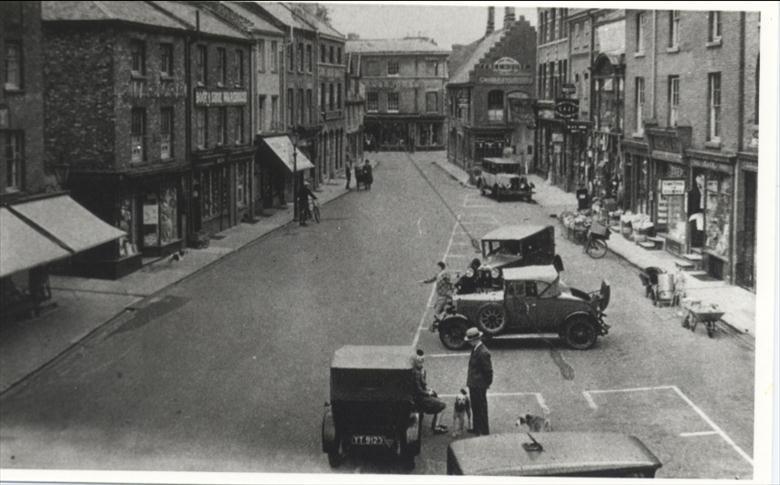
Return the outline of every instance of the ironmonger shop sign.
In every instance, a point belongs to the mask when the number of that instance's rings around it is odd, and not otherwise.
[[[246,104],[248,100],[247,91],[210,91],[200,90],[195,92],[195,102],[196,106],[212,106],[237,105]]]

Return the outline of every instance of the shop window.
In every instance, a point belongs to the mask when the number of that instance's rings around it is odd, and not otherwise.
[[[128,235],[119,239],[118,244],[118,253],[120,258],[132,256],[138,253],[137,238],[138,238],[137,229],[135,222],[137,218],[137,212],[132,198],[123,198],[120,204],[120,210],[117,227]]]
[[[238,208],[244,208],[248,206],[249,199],[248,192],[248,164],[246,163],[237,164],[236,196],[236,200]]]
[[[705,216],[705,248],[711,252],[727,260],[729,256],[730,221],[732,194],[732,178],[726,175],[709,172],[706,181]]]
[[[493,90],[488,93],[488,121],[504,121],[504,95],[502,91],[498,90]]]
[[[157,194],[152,193],[148,193],[144,196],[143,205],[142,234],[144,247],[152,247],[159,246],[160,240],[160,206]]]
[[[392,76],[397,76],[399,73],[399,63],[396,61],[388,61],[387,64],[387,75]]]
[[[378,112],[379,99],[378,92],[368,92],[366,96],[367,98],[367,112]]]
[[[399,93],[395,92],[391,92],[387,94],[387,112],[399,112]]]
[[[720,141],[720,127],[721,105],[721,94],[720,73],[710,73],[708,76],[708,140],[715,142]]]
[[[5,192],[14,192],[23,189],[24,149],[24,131],[5,131]]]
[[[196,145],[198,149],[203,149],[208,146],[207,137],[207,112],[206,108],[196,108]]]
[[[174,109],[171,107],[161,108],[160,139],[161,159],[165,160],[173,157],[173,135]]]
[[[197,78],[196,80],[198,85],[202,86],[206,85],[207,81],[207,50],[206,46],[202,45],[197,45],[197,55],[196,68]]]
[[[222,200],[220,196],[220,173],[217,169],[201,172],[202,219],[209,220],[214,218],[220,214],[222,204]]]
[[[17,90],[22,89],[23,85],[22,78],[22,51],[20,42],[5,41],[5,69],[4,90]]]
[[[668,111],[669,117],[668,122],[668,126],[672,127],[676,127],[678,123],[679,107],[679,76],[670,76],[668,82]]]
[[[131,162],[142,162],[145,158],[145,140],[146,114],[144,108],[133,108],[131,112]]]
[[[218,77],[218,86],[222,87],[226,86],[227,82],[227,67],[226,50],[223,48],[217,48]]]
[[[175,187],[170,186],[163,189],[160,202],[160,243],[163,245],[173,242],[179,239],[178,234],[177,213],[178,205],[177,191]]]
[[[145,46],[143,41],[139,40],[131,40],[130,44],[131,60],[132,64],[131,69],[132,74],[137,75],[145,75]]]
[[[173,64],[173,45],[169,43],[161,43],[160,46],[160,52],[161,74],[164,77],[172,77],[174,73]]]

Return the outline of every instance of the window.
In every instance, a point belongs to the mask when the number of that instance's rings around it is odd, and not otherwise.
[[[145,75],[145,46],[142,40],[131,40],[130,44],[131,56],[131,60],[132,64],[131,69],[132,73],[138,75]]]
[[[336,90],[337,89],[336,94],[337,92],[337,109],[342,109],[342,84],[338,82]]]
[[[198,149],[203,149],[207,147],[207,112],[206,108],[196,108],[196,145]]]
[[[160,130],[160,151],[161,159],[170,159],[173,155],[173,135],[174,109],[171,107],[166,107],[161,109]]]
[[[144,160],[145,156],[145,124],[146,126],[145,111],[143,108],[133,108],[131,112],[131,162],[140,162]]]
[[[235,86],[239,87],[244,85],[244,52],[239,49],[235,51],[235,57],[234,80]]]
[[[280,129],[278,105],[278,96],[271,96],[271,122],[272,130],[276,130]]]
[[[311,43],[306,45],[307,65],[307,72],[311,73],[312,71],[313,73],[313,58],[312,47]]]
[[[328,100],[329,110],[334,110],[335,100],[334,86],[331,82],[329,85],[329,96]]]
[[[277,72],[278,68],[278,41],[271,41],[270,48],[270,68],[271,72]]]
[[[340,47],[337,47],[337,64],[342,64],[342,51]]]
[[[560,36],[559,29],[560,21],[558,21],[556,14],[556,9],[552,9],[551,21],[552,25],[550,31],[552,35],[550,40],[557,40]]]
[[[678,122],[679,98],[679,76],[670,76],[668,80],[668,105],[669,103],[668,111],[669,113],[668,126],[673,127],[677,126]]]
[[[258,95],[257,114],[257,129],[258,133],[259,133],[265,130],[265,119],[266,121],[265,112],[265,105],[266,95]]]
[[[320,62],[323,63],[327,62],[326,47],[324,44],[321,45]]]
[[[17,191],[23,189],[23,179],[22,175],[23,169],[23,150],[24,132],[20,131],[7,131],[5,134],[5,166],[6,174],[5,187],[6,191]]]
[[[636,34],[636,40],[635,38],[636,47],[635,52],[640,53],[644,53],[644,33],[645,15],[642,11],[636,15],[636,26],[635,30]]]
[[[680,15],[680,11],[676,10],[670,10],[669,13],[669,33],[668,46],[673,48],[679,46],[679,31]]]
[[[265,42],[262,38],[257,41],[257,68],[258,72],[264,72],[266,68],[266,63]]]
[[[198,45],[197,48],[197,83],[202,86],[206,84],[207,80],[207,53],[206,46]]]
[[[710,11],[708,16],[709,32],[708,40],[711,42],[715,42],[721,40],[721,16],[719,11]]]
[[[306,94],[306,102],[307,116],[307,120],[309,124],[315,124],[316,122],[313,112],[313,93],[311,89],[307,89]]]
[[[328,61],[329,63],[333,64],[335,63],[334,52],[334,47],[331,45],[328,50],[329,50]]]
[[[305,122],[304,115],[305,117],[305,105],[304,90],[299,88],[298,93],[298,117],[297,119],[299,124],[304,124]]]
[[[303,43],[298,43],[297,46],[298,68],[297,66],[298,72],[303,72],[304,70],[304,64],[305,60],[304,55],[304,47]]]
[[[321,83],[320,90],[320,103],[321,111],[324,112],[327,110],[326,87],[325,83]]]
[[[720,73],[710,73],[708,76],[708,139],[711,141],[720,141],[720,120],[721,96]]]
[[[6,41],[5,46],[5,71],[4,88],[7,90],[17,90],[22,88],[22,54],[21,43]]]
[[[387,108],[388,112],[399,112],[399,93],[395,92],[389,92],[387,95]]]
[[[387,66],[387,74],[390,75],[398,75],[399,73],[399,63],[396,61],[388,61]]]
[[[378,61],[367,61],[366,66],[366,75],[369,76],[379,76],[380,74],[380,67]]]
[[[438,112],[438,92],[426,92],[426,112]]]
[[[292,43],[290,43],[287,47],[287,68],[288,72],[293,72],[294,68],[294,47]]]
[[[291,128],[294,124],[294,91],[292,88],[288,88],[287,93],[287,126]]]
[[[645,89],[644,78],[638,76],[635,80],[635,99],[636,121],[635,119],[636,127],[636,132],[642,134],[643,132],[643,121],[645,97]]]
[[[160,52],[161,72],[162,76],[167,77],[173,77],[173,45],[169,43],[161,43],[160,46]]]
[[[218,73],[218,86],[225,86],[227,79],[227,69],[226,50],[223,48],[218,48],[217,51]]]
[[[236,144],[239,145],[244,144],[245,137],[244,136],[244,108],[241,106],[235,108],[236,110],[234,120],[235,124],[234,131]]]
[[[221,107],[217,109],[216,133],[217,135],[217,145],[222,145],[226,144],[227,136],[227,107]]]
[[[502,91],[498,90],[488,92],[488,121],[504,121],[504,96]]]
[[[367,92],[366,98],[367,100],[367,112],[378,112],[378,92]]]

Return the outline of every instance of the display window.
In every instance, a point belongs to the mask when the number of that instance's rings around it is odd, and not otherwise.
[[[118,256],[121,258],[132,256],[138,253],[138,232],[136,223],[137,217],[137,213],[136,206],[132,198],[128,197],[120,200],[120,206],[119,217],[117,227],[128,235],[118,239]]]
[[[727,259],[729,255],[730,244],[729,244],[731,204],[732,200],[732,180],[730,176],[713,172],[709,172],[706,179],[705,202],[705,239],[704,248],[722,258]]]

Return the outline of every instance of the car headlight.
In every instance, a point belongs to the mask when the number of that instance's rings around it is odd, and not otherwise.
[[[465,276],[469,278],[473,278],[475,276],[475,272],[473,268],[468,268],[465,273]]]
[[[500,269],[496,268],[492,268],[490,274],[492,279],[498,279],[501,275]]]

